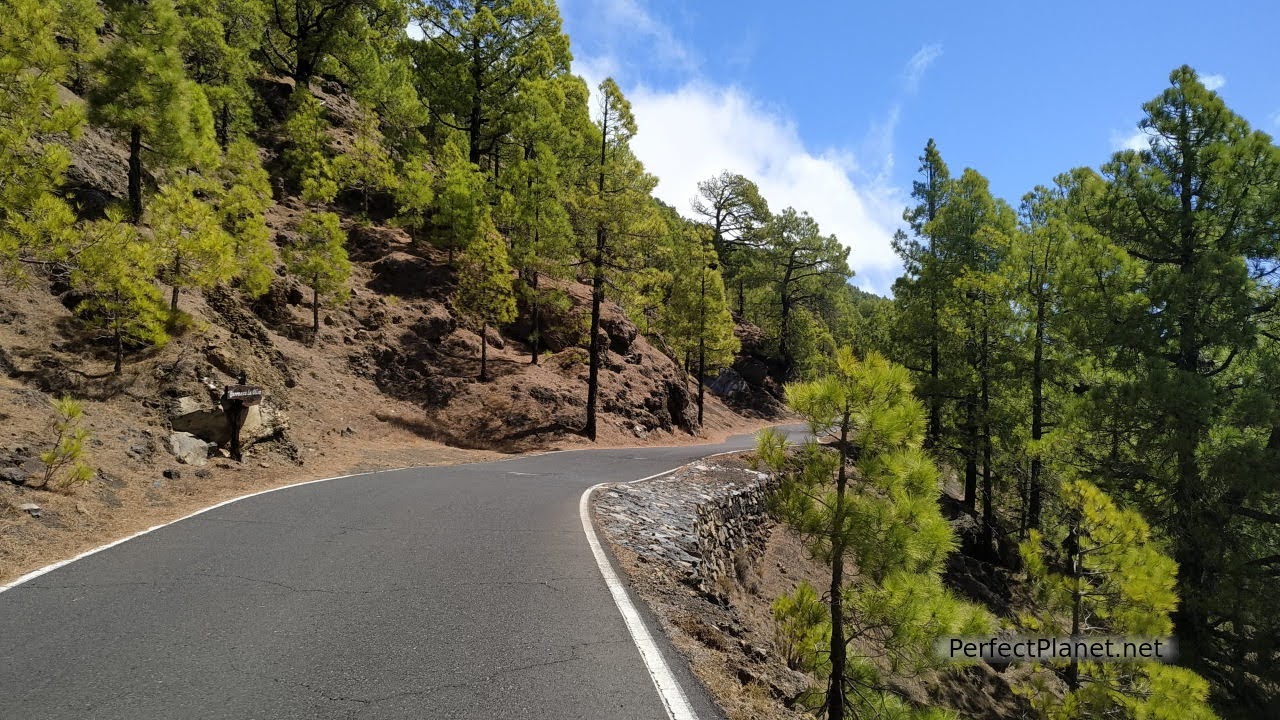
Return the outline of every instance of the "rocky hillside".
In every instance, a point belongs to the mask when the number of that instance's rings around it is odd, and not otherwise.
[[[541,351],[534,364],[525,341],[531,328],[527,307],[510,325],[488,331],[490,380],[478,381],[480,338],[454,309],[455,277],[448,255],[377,219],[357,221],[352,214],[342,222],[354,268],[347,302],[322,310],[320,333],[312,335],[308,292],[280,268],[268,294],[252,300],[233,286],[183,294],[181,307],[190,318],[162,348],[132,353],[121,375],[113,375],[111,344],[84,328],[71,311],[79,300],[58,267],[35,267],[28,282],[0,288],[0,524],[0,569],[11,571],[32,555],[31,538],[50,543],[45,531],[69,524],[55,509],[95,518],[87,526],[114,527],[101,513],[146,517],[150,507],[172,505],[164,496],[173,479],[183,478],[177,493],[188,499],[229,472],[238,478],[264,476],[250,483],[378,464],[412,464],[445,446],[474,450],[511,452],[583,443],[576,433],[584,421],[587,365],[585,343],[590,291],[579,283],[562,283],[573,303],[563,311],[542,314]],[[736,381],[721,388],[737,411],[708,391],[704,425],[697,424],[696,387],[682,369],[638,331],[619,306],[605,304],[601,328],[608,351],[601,374],[600,443],[684,442],[746,426],[777,409],[776,399],[763,398],[764,378]],[[43,468],[38,456],[52,444],[50,400],[66,394],[81,400],[90,437],[86,457],[95,471],[87,489],[71,489],[74,500],[33,489]],[[110,135],[89,126],[75,143],[65,191],[85,216],[93,217],[126,195],[126,150]],[[241,376],[264,389],[266,399],[245,425],[246,465],[227,462],[227,432],[216,397]],[[278,244],[289,241],[303,205],[284,194],[266,218]],[[339,94],[317,89],[336,123],[335,142],[341,144],[353,106]],[[43,506],[40,519],[18,509],[29,504]],[[10,531],[35,532],[24,542]],[[148,492],[125,492],[132,483]]]

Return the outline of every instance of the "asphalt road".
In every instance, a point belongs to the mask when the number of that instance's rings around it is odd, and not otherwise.
[[[387,471],[290,488],[229,504],[110,548],[0,593],[0,720],[119,718],[128,720],[194,718],[318,718],[661,719],[667,713],[594,561],[577,512],[583,490],[599,482],[635,480],[712,453],[752,446],[751,436],[738,436],[721,445],[563,452],[482,464]],[[700,719],[722,717],[650,618],[645,620]]]

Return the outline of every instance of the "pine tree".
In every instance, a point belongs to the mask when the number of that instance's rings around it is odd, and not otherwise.
[[[495,159],[500,141],[511,132],[526,83],[567,73],[570,60],[568,37],[562,33],[560,15],[553,0],[419,0],[412,16],[426,38],[417,44],[418,88],[438,121],[467,134],[467,161],[493,176],[500,174]]]
[[[400,226],[407,228],[415,235],[427,224],[429,213],[435,199],[435,187],[437,179],[433,162],[425,152],[416,152],[411,154],[400,163],[398,173],[400,180],[396,183],[393,191],[397,214],[396,221]]]
[[[674,266],[668,295],[660,308],[660,325],[664,337],[679,357],[696,357],[698,423],[702,426],[704,417],[704,387],[708,372],[731,365],[740,346],[734,331],[734,322],[729,309],[715,249],[704,226],[693,225],[684,220],[674,231]]]
[[[48,260],[64,257],[72,239],[70,231],[74,218],[70,208],[56,193],[70,159],[58,136],[77,133],[84,118],[76,110],[58,102],[57,83],[63,78],[68,60],[55,41],[55,31],[62,19],[56,5],[35,0],[14,0],[0,14],[0,178],[5,178],[0,184],[0,276],[22,277],[21,261],[36,258]]]
[[[105,21],[97,0],[58,0],[59,16],[56,27],[56,34],[62,44],[67,64],[66,84],[73,93],[83,94],[87,87],[89,66],[100,49],[98,31]]]
[[[596,437],[599,388],[599,372],[606,349],[601,342],[601,310],[605,297],[606,282],[613,276],[624,274],[629,268],[628,258],[639,252],[636,246],[640,238],[660,236],[663,223],[650,200],[650,194],[656,185],[656,178],[648,174],[630,150],[630,142],[637,129],[630,105],[613,79],[609,77],[599,85],[600,109],[595,142],[599,142],[596,163],[592,166],[593,184],[586,190],[583,209],[587,224],[594,232],[593,242],[582,248],[581,254],[591,273],[592,303],[589,342],[588,386],[584,435],[593,441]]]
[[[900,716],[917,718],[900,700],[888,695],[870,658],[849,656],[849,645],[863,633],[875,633],[890,645],[902,671],[917,670],[929,666],[933,640],[944,635],[976,633],[991,624],[985,613],[955,599],[942,587],[940,571],[955,542],[935,502],[939,486],[937,471],[920,446],[925,423],[923,411],[914,398],[906,370],[873,353],[859,361],[847,347],[837,352],[832,373],[813,381],[787,385],[787,403],[806,420],[814,436],[793,453],[787,451],[785,437],[771,428],[760,435],[758,458],[782,480],[774,502],[781,517],[806,538],[810,552],[830,568],[830,585],[827,593],[829,634],[825,650],[827,687],[822,706],[827,718]],[[845,579],[847,565],[858,569],[858,578]]]
[[[569,298],[562,290],[547,287],[541,282],[544,277],[568,279],[575,248],[575,230],[570,212],[577,181],[573,159],[583,154],[584,141],[590,134],[590,120],[586,110],[588,92],[584,81],[572,76],[563,75],[552,78],[526,82],[510,139],[520,148],[520,153],[510,161],[504,174],[505,190],[498,204],[498,221],[511,243],[511,259],[518,272],[518,294],[530,315],[528,343],[532,365],[539,360],[544,307],[568,308]]]
[[[376,55],[386,55],[389,46],[404,39],[408,20],[404,2],[400,0],[274,0],[268,19],[262,54],[265,64],[277,73],[287,76],[294,81],[295,94],[306,94],[311,80],[323,71],[338,75],[348,75],[353,87],[359,87],[368,78],[353,70],[367,69],[370,50]]]
[[[112,0],[106,4],[108,22],[116,36],[93,63],[98,79],[89,93],[91,121],[127,134],[129,151],[128,172],[129,209],[134,222],[140,222],[143,215],[144,159],[150,159],[153,175],[157,169],[212,164],[216,156],[211,113],[203,91],[185,75],[179,48],[185,35],[181,20],[170,0]]]
[[[773,217],[765,230],[769,239],[765,268],[775,300],[779,360],[783,378],[794,377],[797,366],[795,313],[798,308],[815,306],[824,296],[835,293],[853,274],[847,263],[849,249],[841,245],[834,235],[822,235],[818,224],[806,213],[788,207]]]
[[[332,201],[338,190],[333,164],[330,155],[329,125],[324,116],[322,104],[309,92],[293,93],[290,99],[290,109],[282,129],[288,142],[282,156],[293,188],[299,192],[304,202],[324,204]]]
[[[172,288],[170,312],[177,314],[180,289],[190,287],[209,289],[234,277],[237,271],[234,240],[224,229],[222,221],[214,207],[200,197],[208,192],[208,185],[192,176],[185,176],[161,189],[148,216],[156,252],[162,261],[160,272],[162,280]]]
[[[1146,105],[1140,127],[1149,134],[1148,149],[1117,153],[1103,169],[1105,179],[1087,219],[1133,261],[1132,284],[1107,303],[1115,346],[1109,377],[1092,389],[1096,417],[1113,419],[1124,430],[1114,452],[1089,453],[1110,485],[1130,492],[1170,536],[1183,600],[1174,617],[1184,662],[1212,679],[1231,698],[1258,713],[1269,695],[1251,678],[1278,678],[1274,656],[1275,616],[1255,601],[1279,591],[1274,573],[1276,514],[1280,496],[1273,484],[1261,482],[1262,467],[1274,467],[1279,446],[1275,406],[1250,390],[1268,384],[1269,346],[1276,341],[1277,294],[1274,261],[1280,249],[1273,219],[1280,214],[1280,151],[1266,134],[1254,131],[1186,66],[1171,72],[1169,87]]]
[[[945,338],[941,323],[942,298],[951,292],[952,272],[943,248],[927,229],[947,200],[951,179],[949,171],[934,141],[930,138],[920,159],[920,179],[913,182],[912,197],[918,204],[903,211],[903,218],[911,228],[914,238],[900,231],[894,237],[894,249],[904,264],[904,275],[895,282],[894,293],[897,303],[900,332],[897,339],[902,361],[920,376],[919,390],[928,407],[929,421],[925,442],[927,447],[936,448],[941,440],[945,389],[941,380]]]
[[[433,225],[437,228],[439,240],[449,252],[449,262],[453,262],[455,252],[463,249],[475,238],[482,234],[485,224],[491,221],[484,177],[476,166],[464,158],[454,144],[445,146],[438,158],[441,168],[435,195],[436,210],[433,216]]]
[[[512,270],[508,261],[506,241],[487,218],[482,223],[478,233],[459,258],[457,307],[460,313],[475,320],[480,325],[481,357],[479,381],[489,380],[487,369],[487,331],[490,326],[496,327],[512,321],[516,315]]]
[[[1164,638],[1173,630],[1169,615],[1177,605],[1174,562],[1158,550],[1147,523],[1136,511],[1118,508],[1106,494],[1089,482],[1077,480],[1063,486],[1058,517],[1053,519],[1048,535],[1035,530],[1021,548],[1028,577],[1036,594],[1035,614],[1021,618],[1023,625],[1034,632],[1085,638],[1093,634]],[[1101,663],[1071,660],[1059,668],[1069,691],[1063,696],[1046,691],[1044,683],[1032,681],[1026,690],[1043,717],[1059,720],[1117,716],[1144,718],[1216,718],[1206,702],[1209,683],[1189,670],[1155,662]]]
[[[88,325],[105,331],[113,344],[115,358],[114,373],[121,374],[127,345],[162,345],[167,339],[165,328],[166,313],[161,294],[154,281],[160,260],[153,245],[142,238],[137,228],[124,222],[122,217],[113,209],[106,219],[89,223],[83,228],[84,246],[78,251],[71,277],[72,285],[84,298],[74,310]]]
[[[754,182],[739,174],[724,171],[720,175],[698,183],[698,196],[694,199],[693,210],[711,226],[717,255],[724,268],[723,275],[735,287],[738,313],[741,317],[745,311],[745,298],[748,268],[759,255],[766,240],[763,230],[770,217],[768,205]]]
[[[179,46],[188,77],[200,86],[210,105],[217,142],[224,151],[235,137],[245,134],[254,128],[252,112],[255,99],[248,82],[261,71],[255,59],[259,52],[267,23],[268,5],[260,0],[176,0],[176,8],[186,28]]]
[[[312,289],[313,336],[318,339],[320,326],[319,312],[322,301],[341,300],[347,296],[351,266],[345,246],[346,236],[342,229],[337,215],[327,212],[309,212],[302,217],[298,224],[296,242],[284,249],[284,258],[287,270]]]
[[[55,418],[52,423],[53,441],[52,447],[40,454],[39,458],[45,469],[38,487],[45,489],[64,489],[70,486],[86,483],[94,475],[94,469],[84,461],[86,444],[90,438],[89,430],[82,426],[83,406],[71,397],[66,395],[49,401]]]
[[[340,187],[354,192],[361,198],[361,210],[364,216],[368,217],[370,196],[377,192],[394,193],[398,184],[392,159],[384,145],[382,137],[377,127],[377,118],[370,114],[361,119],[352,147],[349,151],[337,157],[333,164],[333,171]]]
[[[262,166],[258,147],[246,138],[237,138],[229,144],[218,172],[220,186],[215,194],[214,202],[224,230],[231,236],[233,254],[239,264],[236,275],[241,287],[252,297],[258,297],[267,292],[275,274],[276,253],[272,233],[266,222],[265,213],[273,204],[269,175]]]
[[[943,445],[954,452],[964,469],[965,506],[972,512],[977,512],[978,482],[982,477],[984,546],[990,550],[993,544],[996,479],[994,461],[994,392],[999,389],[996,372],[1001,360],[1007,305],[1002,302],[1005,291],[998,271],[1006,249],[1001,242],[1012,232],[1016,216],[1006,204],[991,197],[986,177],[968,168],[960,177],[949,184],[945,203],[938,207],[934,218],[922,230],[931,237],[939,256],[945,258],[950,276],[948,284],[936,296],[941,334],[944,338],[941,376],[951,395],[959,399],[953,408],[954,422],[943,427]]]

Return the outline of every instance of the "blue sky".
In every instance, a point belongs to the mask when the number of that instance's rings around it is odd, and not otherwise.
[[[726,168],[755,178],[775,209],[789,204],[807,211],[851,248],[857,285],[885,293],[899,269],[887,242],[899,220],[924,142],[933,136],[954,173],[972,166],[990,179],[994,193],[1014,203],[1028,190],[1077,165],[1101,165],[1113,151],[1133,142],[1143,103],[1161,92],[1173,67],[1188,63],[1217,86],[1229,105],[1259,129],[1280,133],[1280,4],[1265,1],[1204,3],[1034,2],[794,3],[720,0],[560,0],[560,6],[575,54],[575,70],[592,82],[614,75],[633,103],[639,125],[635,151],[660,180],[657,195],[685,210],[698,181]]]

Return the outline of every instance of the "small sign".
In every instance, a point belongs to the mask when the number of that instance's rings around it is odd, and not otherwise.
[[[238,400],[247,405],[254,405],[259,404],[263,396],[263,390],[261,387],[248,385],[230,385],[225,387],[223,399],[230,400]]]

